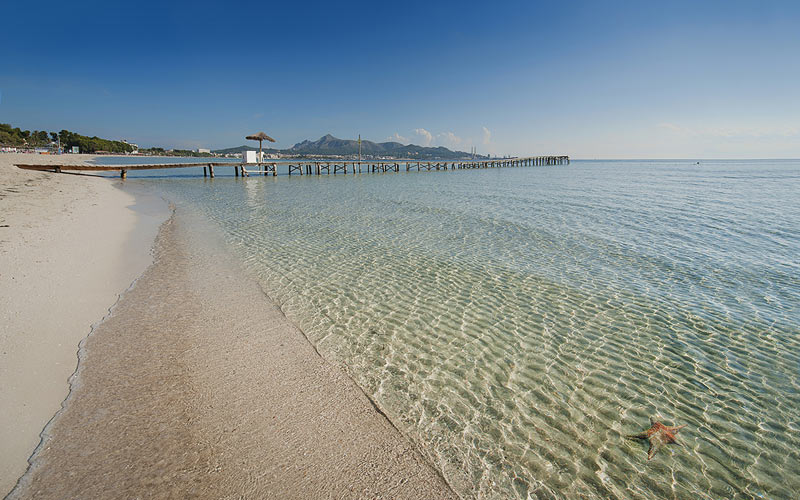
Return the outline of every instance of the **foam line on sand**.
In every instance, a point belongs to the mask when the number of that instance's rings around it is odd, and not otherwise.
[[[155,261],[84,343],[77,383],[66,406],[48,429],[47,437],[11,498],[127,498],[131,497],[272,498],[457,498],[439,474],[376,408],[343,370],[319,356],[313,347],[210,234],[179,206],[174,216],[162,226],[155,248]]]
[[[138,202],[135,197],[119,188],[119,180],[20,170],[12,165],[19,162],[60,163],[68,157],[21,154],[0,154],[0,381],[0,444],[0,496],[7,494],[28,466],[27,460],[40,441],[40,432],[60,407],[69,391],[68,379],[76,369],[78,344],[116,301],[118,297],[152,262],[151,248],[159,226],[168,215],[166,203],[159,209],[145,213],[132,209]],[[83,162],[93,157],[70,154],[68,161]]]

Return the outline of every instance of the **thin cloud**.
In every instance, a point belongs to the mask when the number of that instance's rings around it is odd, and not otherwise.
[[[491,131],[486,127],[482,127],[483,135],[482,141],[484,145],[486,145],[490,144],[492,135]]]
[[[463,141],[463,139],[455,134],[451,131],[439,133],[436,137],[438,143],[448,146],[452,147],[459,146]]]
[[[689,133],[688,129],[672,123],[661,123],[656,126],[659,128],[665,129],[673,132],[682,133]]]
[[[433,137],[430,132],[423,128],[418,128],[413,132],[422,138],[422,146],[428,146],[432,143]]]
[[[786,138],[800,136],[800,129],[793,127],[768,127],[764,128],[750,127],[711,127],[691,128],[672,123],[665,122],[657,124],[657,128],[663,129],[673,133],[691,137],[704,138],[721,138],[725,139],[748,138],[754,139],[782,137]]]
[[[400,135],[399,133],[395,132],[395,133],[387,138],[387,140],[401,143],[406,144],[410,143],[410,140],[406,137]]]

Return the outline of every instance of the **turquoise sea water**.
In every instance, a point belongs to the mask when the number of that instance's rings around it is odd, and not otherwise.
[[[299,177],[172,177],[128,180],[160,189],[182,209],[197,210],[214,222],[270,295],[328,359],[342,364],[403,432],[413,439],[462,496],[473,498],[797,498],[800,484],[800,161],[598,161],[551,167]],[[681,445],[668,445],[648,462],[646,444],[624,438],[648,428],[651,415],[669,425],[687,424],[677,437]]]

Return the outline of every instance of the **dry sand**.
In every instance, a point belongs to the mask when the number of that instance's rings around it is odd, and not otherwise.
[[[262,291],[196,223],[192,225],[179,213],[163,226],[156,247],[156,261],[118,303],[113,312],[85,341],[76,385],[62,413],[54,421],[30,471],[10,498],[410,498],[455,498],[448,486],[342,370],[321,358],[305,338],[266,297]]]
[[[26,154],[0,154],[0,381],[0,497],[9,492],[28,465],[27,460],[39,442],[41,430],[57,411],[69,391],[68,378],[76,369],[78,344],[90,331],[92,325],[102,319],[117,298],[152,261],[150,250],[161,219],[142,224],[148,218],[128,208],[135,202],[134,197],[113,186],[117,181],[92,177],[24,171],[12,166],[14,162],[36,163],[63,162],[68,158]],[[92,157],[72,154],[67,161],[79,163]]]
[[[31,467],[9,498],[453,498],[457,496],[405,437],[381,414],[342,369],[324,360],[226,252],[209,226],[178,207],[176,215],[163,225],[155,249],[155,262],[119,300],[112,313],[83,341],[77,375],[65,407],[49,425]]]

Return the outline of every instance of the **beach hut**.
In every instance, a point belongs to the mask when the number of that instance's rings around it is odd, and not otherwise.
[[[259,152],[258,161],[261,162],[263,161],[262,150],[262,141],[265,140],[275,143],[275,140],[263,132],[259,132],[256,134],[246,136],[246,140],[259,140]]]

